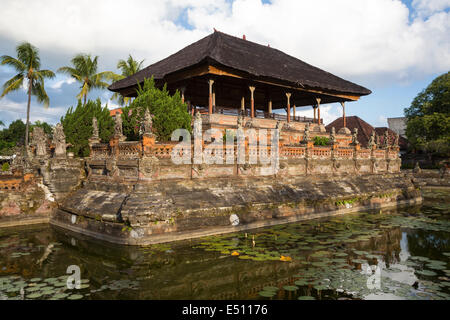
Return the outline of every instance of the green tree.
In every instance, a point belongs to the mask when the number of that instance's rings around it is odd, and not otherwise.
[[[187,110],[186,104],[182,102],[180,94],[178,91],[171,97],[165,86],[162,90],[156,88],[153,78],[151,79],[146,79],[142,87],[138,89],[137,96],[131,104],[131,105],[123,108],[122,118],[123,122],[123,131],[129,141],[134,141],[139,139],[139,132],[142,120],[147,107],[153,116],[153,126],[155,133],[160,141],[169,141],[171,137],[172,132],[176,129],[182,128],[191,131],[191,117]]]
[[[0,126],[4,126],[4,123],[1,119],[0,122]]]
[[[113,80],[117,79],[118,75],[110,71],[101,72],[99,73],[97,72],[98,66],[98,56],[95,56],[92,60],[91,55],[85,54],[78,54],[71,60],[72,66],[65,66],[58,69],[58,72],[64,73],[70,76],[80,83],[81,83],[81,90],[77,97],[79,99],[84,99],[84,106],[87,102],[87,96],[90,91],[95,88],[103,89],[108,87],[110,85],[105,81],[109,80]]]
[[[51,70],[40,70],[41,64],[38,49],[27,42],[19,44],[16,48],[17,58],[5,55],[0,58],[1,65],[7,65],[14,68],[18,73],[11,79],[5,82],[1,96],[2,97],[11,92],[19,90],[25,83],[28,87],[27,89],[28,93],[27,116],[25,135],[25,145],[28,145],[29,119],[30,112],[31,96],[34,95],[39,103],[44,103],[44,106],[47,108],[49,104],[49,98],[44,87],[44,78],[53,78],[55,75]]]
[[[0,131],[0,154],[7,155],[13,153],[14,147],[19,146],[23,146],[24,142],[25,134],[26,130],[26,126],[20,119],[12,122],[9,127],[4,129]]]
[[[92,120],[94,116],[97,118],[100,139],[104,142],[108,142],[114,131],[114,122],[106,105],[102,108],[100,98],[95,101],[88,100],[85,105],[79,100],[76,108],[70,107],[61,119],[61,123],[63,126],[67,142],[73,145],[68,149],[78,156],[85,157],[89,155],[89,138],[91,138],[93,131],[92,124]]]
[[[120,75],[114,80],[119,80],[130,76],[138,72],[142,69],[142,67],[144,60],[140,61],[134,60],[132,56],[130,54],[127,60],[119,60],[118,65],[117,63],[117,68],[121,70],[121,75]],[[121,105],[122,106],[131,102],[131,98],[125,97],[118,93],[114,93],[112,97],[113,100],[117,100],[120,106]]]
[[[19,119],[14,121],[13,121],[5,131],[5,140],[19,145],[23,145],[24,143],[25,134],[26,130],[26,126],[23,122],[23,121]]]
[[[52,135],[53,131],[52,126],[49,124],[45,122],[42,122],[38,120],[32,125],[32,128],[36,127],[40,127],[45,131],[43,132],[49,135]]]
[[[414,148],[430,153],[440,154],[446,156],[450,156],[450,71],[433,80],[430,85],[416,96],[412,102],[410,107],[404,110],[407,121],[406,135]]]

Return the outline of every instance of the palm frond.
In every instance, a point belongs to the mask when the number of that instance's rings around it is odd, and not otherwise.
[[[88,94],[91,88],[90,87],[88,84],[89,83],[83,83],[83,87],[82,85],[80,93],[77,96],[78,99],[81,99]]]
[[[39,69],[40,67],[40,63],[39,50],[28,42],[23,42],[16,47],[16,51],[18,59],[26,65],[27,69],[33,68],[34,69]]]
[[[55,77],[55,73],[53,71],[49,70],[38,70],[40,71],[35,71],[42,75],[43,78],[47,78],[51,79]]]
[[[72,77],[76,80],[78,81],[82,81],[82,76],[79,71],[79,70],[76,69],[68,66],[63,66],[65,67],[60,67],[57,71],[57,72],[66,74]]]
[[[4,55],[0,57],[0,64],[3,65],[7,65],[12,67],[18,72],[24,72],[27,68],[24,63],[17,59],[10,56]]]
[[[22,74],[17,74],[17,75],[10,79],[11,80],[6,81],[4,85],[3,86],[4,89],[0,97],[3,97],[10,92],[18,90],[22,87],[24,78],[24,75]]]
[[[41,80],[37,81],[34,81],[32,85],[32,91],[31,89],[32,95],[36,96],[37,101],[40,103],[44,103],[44,107],[47,108],[48,108],[49,104],[49,98],[44,88],[44,81],[42,77]]]

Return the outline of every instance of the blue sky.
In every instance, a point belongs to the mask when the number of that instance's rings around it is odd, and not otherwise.
[[[99,71],[110,70],[117,71],[115,67],[119,59],[125,59],[129,54],[149,65],[173,53],[211,33],[213,28],[240,37],[245,34],[248,40],[271,46],[341,77],[369,88],[373,93],[357,101],[346,104],[346,115],[357,115],[375,126],[387,126],[386,118],[402,116],[404,108],[409,106],[413,98],[437,76],[450,70],[450,0],[328,0],[304,1],[274,0],[270,1],[252,0],[173,0],[155,1],[133,0],[124,1],[52,0],[0,0],[3,15],[0,21],[0,54],[15,55],[15,46],[21,41],[29,41],[40,49],[42,66],[54,70],[68,63],[76,53],[89,53],[99,56]],[[45,83],[50,99],[50,109],[45,109],[32,99],[31,118],[56,124],[69,107],[75,104],[79,85],[64,75],[58,74],[56,78]],[[24,89],[0,99],[0,119],[7,124],[18,118],[25,119],[27,97]],[[327,123],[341,115],[340,104],[322,105],[321,114]],[[89,98],[99,98],[111,108],[116,107],[116,103],[109,100],[111,93],[106,90],[96,90],[89,93]],[[0,86],[15,74],[12,69],[0,65]],[[312,116],[312,108],[306,107],[299,110],[300,115]]]

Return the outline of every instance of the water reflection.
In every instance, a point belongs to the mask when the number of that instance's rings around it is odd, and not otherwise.
[[[245,233],[209,237],[198,240],[156,245],[144,248],[126,247],[95,241],[47,226],[7,229],[0,229],[0,297],[20,300],[23,287],[25,298],[46,299],[241,299],[391,299],[449,299],[449,275],[448,267],[449,235],[447,204],[450,193],[441,193],[439,197],[446,197],[446,201],[427,201],[424,206],[377,214],[363,213],[260,229]],[[68,265],[80,266],[84,287],[79,290],[68,290],[65,285]],[[380,271],[379,280],[376,271]]]

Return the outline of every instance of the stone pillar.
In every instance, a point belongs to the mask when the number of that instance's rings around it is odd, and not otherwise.
[[[272,100],[270,99],[268,103],[268,113],[272,113]]]
[[[290,122],[290,101],[291,93],[286,93],[287,101],[287,122]]]
[[[251,118],[254,118],[255,117],[254,102],[254,95],[255,87],[253,86],[249,86],[249,88],[251,95]]]
[[[316,98],[317,106],[318,116],[317,123],[319,124],[321,123],[320,116],[320,106],[321,98]]]
[[[296,106],[294,103],[293,108],[293,116],[295,122],[296,112]]]
[[[115,135],[111,138],[110,142],[111,154],[112,157],[117,158],[119,155],[119,136]]]
[[[346,123],[345,108],[345,102],[340,102],[343,109],[343,127],[346,127]]]
[[[214,80],[210,79],[208,80],[209,90],[209,107],[208,111],[210,115],[211,114],[213,113],[213,88]]]

